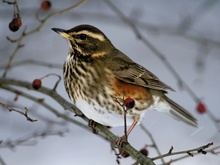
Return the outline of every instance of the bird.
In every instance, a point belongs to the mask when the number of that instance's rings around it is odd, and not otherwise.
[[[82,112],[87,118],[100,124],[111,127],[124,126],[124,115],[125,111],[123,102],[126,98],[130,98],[134,100],[134,106],[126,111],[126,123],[129,127],[126,136],[128,136],[135,126],[141,122],[147,110],[152,109],[166,113],[174,118],[184,122],[192,126],[197,127],[197,119],[193,115],[180,105],[170,99],[167,95],[168,91],[174,91],[171,87],[162,82],[157,76],[142,66],[135,62],[130,58],[115,47],[103,32],[94,26],[85,24],[82,24],[74,27],[68,30],[57,28],[52,28],[52,30],[59,34],[67,40],[69,49],[68,54],[63,66],[63,76],[65,88],[68,95],[72,101]]]

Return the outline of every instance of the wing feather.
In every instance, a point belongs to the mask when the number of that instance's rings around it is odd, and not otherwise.
[[[117,79],[133,84],[138,85],[149,88],[159,90],[165,91],[170,90],[174,91],[172,88],[161,81],[160,81],[158,77],[156,76],[151,72],[146,69],[142,66],[138,64],[133,61],[128,57],[121,52],[117,51],[117,55],[110,58],[112,61],[111,63],[114,64],[114,67],[110,66],[108,66],[109,62],[108,62],[107,66],[111,71]]]

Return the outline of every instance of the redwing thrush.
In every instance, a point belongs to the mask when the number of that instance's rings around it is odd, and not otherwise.
[[[90,25],[80,25],[68,30],[53,28],[52,29],[68,40],[69,52],[65,62],[63,71],[65,87],[70,98],[74,103],[83,113],[87,117],[101,124],[112,127],[125,125],[123,115],[124,111],[121,105],[123,104],[123,98],[133,98],[135,101],[135,107],[127,111],[127,124],[131,125],[127,133],[129,134],[133,127],[143,118],[145,110],[153,109],[167,113],[173,117],[193,126],[197,126],[197,121],[189,112],[166,96],[167,91],[173,89],[161,81],[152,73],[140,65],[136,63],[120,51],[114,47],[110,40],[106,37],[104,33],[95,27]]]

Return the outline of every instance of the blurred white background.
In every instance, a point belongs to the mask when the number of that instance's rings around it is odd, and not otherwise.
[[[198,120],[200,128],[196,129],[175,120],[165,114],[152,111],[146,112],[143,124],[152,134],[162,153],[167,153],[172,145],[175,152],[195,148],[213,141],[215,146],[220,145],[219,127],[206,114],[200,115],[196,110],[197,104],[184,88],[179,88],[177,80],[160,59],[146,46],[136,36],[130,27],[102,0],[92,0],[69,12],[57,16],[47,21],[40,31],[26,38],[22,42],[25,46],[19,50],[13,62],[31,59],[62,65],[68,53],[67,42],[50,29],[54,27],[68,29],[80,24],[91,24],[101,29],[117,48],[126,54],[135,61],[148,69],[158,76],[162,81],[174,88],[177,92],[170,92],[169,96],[192,113]],[[220,70],[220,5],[219,1],[211,0],[202,1],[150,0],[122,1],[112,0],[111,2],[117,6],[138,28],[143,36],[147,38],[165,57],[185,82],[206,105],[216,118],[220,118],[219,109],[220,102],[219,98]],[[0,106],[0,138],[3,142],[25,138],[37,132],[52,131],[65,131],[62,137],[56,135],[43,138],[32,139],[33,145],[25,145],[17,146],[13,149],[0,147],[0,157],[4,162],[0,162],[3,165],[22,165],[26,164],[37,165],[46,165],[51,164],[55,165],[96,164],[103,164],[108,165],[117,164],[115,154],[111,151],[109,142],[103,140],[98,136],[75,125],[67,123],[39,105],[20,96],[15,104],[22,110],[27,106],[30,111],[30,116],[38,121],[34,123],[30,123],[22,116],[14,112],[10,113]],[[20,8],[23,25],[18,32],[14,33],[9,30],[8,25],[13,16],[13,6],[1,2],[0,11],[1,42],[0,47],[0,66],[5,66],[16,45],[8,41],[5,37],[9,36],[13,39],[18,38],[26,26],[28,32],[37,27],[39,23],[34,16],[42,1],[26,1],[22,0],[18,2]],[[31,64],[15,67],[9,71],[7,77],[32,82],[35,78],[39,78],[49,73],[56,73],[62,76],[62,68],[56,69]],[[172,164],[179,165],[204,165],[209,164],[220,165],[220,157],[209,153],[205,155],[199,155],[178,161]],[[138,125],[137,125],[129,137],[129,141],[136,149],[140,149],[146,145],[151,143],[149,138]],[[53,0],[51,11],[43,12],[39,15],[43,18],[49,13],[65,8],[79,1],[57,1]],[[85,124],[80,118],[75,118],[74,114],[66,112],[50,98],[35,92],[23,90],[45,100],[62,113],[66,113],[73,118]],[[15,95],[0,88],[0,101],[13,105]],[[52,88],[57,78],[52,76],[43,80],[43,85]],[[58,93],[69,100],[64,88],[63,81],[58,85]],[[123,135],[123,127],[110,129],[118,136]],[[120,160],[121,164],[131,164],[135,161],[130,158]],[[154,149],[149,148],[149,157],[158,156]],[[177,157],[173,156],[164,160],[168,161]],[[161,161],[155,161],[156,164],[161,164]],[[4,73],[2,67],[0,73]]]

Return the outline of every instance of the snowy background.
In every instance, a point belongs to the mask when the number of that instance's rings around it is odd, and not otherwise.
[[[220,134],[213,122],[206,114],[202,115],[196,112],[197,103],[192,98],[187,91],[179,87],[176,79],[164,64],[142,41],[138,40],[131,28],[102,0],[91,0],[78,8],[50,19],[40,31],[28,37],[22,42],[26,46],[19,50],[13,62],[29,59],[39,60],[62,65],[67,55],[68,49],[66,41],[50,29],[54,27],[68,29],[80,24],[91,24],[101,29],[117,48],[158,76],[164,82],[174,88],[177,92],[170,92],[168,96],[190,111],[198,120],[199,128],[197,129],[176,121],[165,114],[152,111],[146,112],[143,124],[152,134],[162,153],[167,153],[172,145],[175,151],[185,150],[198,147],[213,141],[215,146],[220,145]],[[143,36],[147,38],[166,58],[185,82],[206,105],[216,118],[220,118],[219,108],[220,104],[219,90],[220,78],[220,8],[220,2],[213,0],[200,1],[152,0],[121,1],[111,0],[138,28]],[[39,121],[35,123],[27,122],[24,117],[16,113],[10,113],[0,106],[0,140],[5,141],[27,137],[36,132],[49,131],[65,131],[64,136],[50,136],[33,140],[32,142],[38,144],[27,146],[17,146],[12,150],[0,147],[0,158],[8,165],[22,165],[26,164],[37,165],[46,165],[51,164],[55,165],[92,164],[102,164],[109,165],[116,164],[114,152],[110,150],[110,144],[94,134],[72,124],[68,124],[37,104],[20,97],[16,103],[22,111],[24,107],[30,108],[30,116]],[[0,7],[0,25],[1,31],[0,36],[1,40],[0,49],[0,66],[5,66],[15,46],[4,38],[9,35],[13,39],[19,36],[27,25],[27,31],[37,27],[38,23],[34,17],[42,1],[26,1],[22,0],[18,2],[20,7],[23,25],[19,31],[13,34],[7,27],[13,16],[13,7],[1,2]],[[39,78],[49,73],[56,73],[62,76],[62,69],[49,68],[31,64],[16,67],[10,70],[7,76],[16,79],[32,82],[35,78]],[[209,164],[220,165],[220,157],[209,153],[205,155],[200,155],[173,163],[179,165],[204,165]],[[149,137],[137,125],[129,137],[129,141],[135,148],[140,149],[146,144],[150,144]],[[52,1],[52,7],[51,12],[67,7],[79,1]],[[12,105],[15,95],[0,88],[0,101]],[[40,98],[44,98],[60,112],[67,113],[57,104],[43,95],[24,90],[29,93]],[[52,87],[57,78],[53,76],[43,80],[43,86]],[[58,92],[69,101],[62,82],[58,85]],[[117,135],[123,135],[123,127],[110,129]],[[122,164],[132,164],[133,160],[130,158],[120,160]],[[150,157],[158,156],[154,149],[148,148]],[[42,18],[47,15],[47,11],[41,13]],[[176,157],[168,157],[166,161]],[[69,113],[73,118],[75,114]],[[161,164],[160,160],[155,163]],[[85,124],[83,120],[77,119]]]

